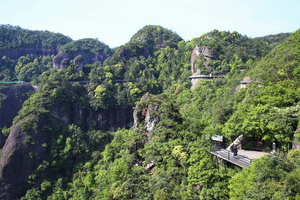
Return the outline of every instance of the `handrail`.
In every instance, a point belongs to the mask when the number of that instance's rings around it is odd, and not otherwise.
[[[0,81],[0,84],[8,84],[21,83],[25,83],[25,81]]]
[[[211,143],[211,154],[215,155],[221,158],[241,167],[245,167],[250,166],[251,162],[252,164],[252,159],[249,158],[245,156],[238,154],[236,155],[238,156],[233,156],[231,155],[231,151],[228,150],[216,145],[216,144]]]

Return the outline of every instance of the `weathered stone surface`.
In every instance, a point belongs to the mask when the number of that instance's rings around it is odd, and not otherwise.
[[[28,181],[28,177],[43,161],[48,159],[46,148],[41,145],[45,143],[49,140],[48,136],[41,131],[41,124],[37,118],[32,116],[28,116],[20,121],[15,125],[11,129],[11,131],[2,149],[2,153],[0,159],[0,199],[5,200],[10,200],[19,199],[24,195],[29,187]],[[37,125],[35,130],[31,128],[25,132],[21,128],[22,123],[30,119],[34,119]]]
[[[300,149],[300,144],[299,139],[296,138],[294,134],[292,142],[292,148],[298,150],[296,149]],[[296,129],[296,133],[298,133],[299,135],[300,131],[300,127]]]
[[[144,126],[148,132],[152,132],[155,126],[159,121],[159,114],[158,116],[159,110],[159,106],[157,105],[149,105],[147,111],[145,118]]]
[[[77,72],[83,71],[82,70],[83,66],[87,64],[92,64],[97,61],[104,62],[107,57],[108,59],[108,55],[104,52],[98,52],[91,54],[92,55],[82,52],[77,52],[73,55],[70,55],[66,53],[60,52],[55,56],[53,58],[53,68],[61,69],[66,68],[70,65],[70,61],[73,60],[73,64],[76,66],[77,64],[81,65],[76,68]]]
[[[74,57],[73,63],[76,69],[76,70],[78,73],[82,71],[83,69],[84,64],[84,60],[82,56],[81,55],[77,56],[75,59]]]
[[[58,52],[57,48],[53,48],[47,49],[44,48],[40,50],[36,50],[32,45],[32,47],[28,46],[30,47],[23,48],[19,48],[4,50],[0,51],[0,58],[3,58],[1,57],[6,56],[13,60],[17,60],[18,59],[22,56],[24,56],[32,54],[35,56],[33,57],[47,56],[56,55]]]
[[[240,92],[241,89],[249,87],[248,83],[251,83],[252,80],[251,77],[245,77],[242,82],[241,85],[240,85],[236,88],[235,93]]]
[[[210,72],[214,71],[213,70],[213,68],[207,65],[209,61],[214,60],[218,60],[219,58],[218,53],[207,48],[206,47],[196,46],[193,50],[191,57],[191,63],[192,71],[193,75],[197,75],[201,74],[200,70],[198,69],[196,65],[196,61],[199,61],[199,56],[202,55],[205,57],[205,61],[204,64],[205,68]]]
[[[55,119],[59,120],[63,126],[67,126],[67,125],[72,123],[76,124],[81,123],[86,127],[93,126],[100,130],[109,131],[116,131],[120,128],[128,128],[132,127],[134,123],[133,114],[133,108],[131,107],[120,109],[115,109],[111,108],[105,109],[93,110],[85,108],[80,108],[78,105],[74,104],[70,112],[65,111],[58,105],[55,106],[49,109],[50,111],[50,115]]]
[[[23,102],[28,99],[30,95],[34,90],[34,88],[28,83],[23,83],[25,84],[20,84],[8,87],[1,90],[0,93],[2,100],[0,108],[0,127],[10,127],[12,124],[13,119],[18,115],[19,110],[21,110]]]
[[[1,131],[0,129],[0,152],[5,143],[6,139],[2,132]]]
[[[53,68],[62,69],[67,67],[63,65],[66,64],[64,65],[68,64],[69,67],[71,57],[68,54],[60,52],[55,56],[54,56],[52,60],[53,62]],[[67,63],[66,62],[68,58],[69,62]],[[64,60],[64,63],[63,62]]]
[[[135,109],[133,114],[134,122],[134,127],[135,129],[139,127],[142,124],[146,131],[147,131],[148,143],[150,140],[150,138],[153,133],[154,128],[156,124],[160,121],[159,112],[160,105],[156,104],[149,104],[148,100],[153,95],[145,94],[141,99],[140,101],[143,102],[147,105],[149,105],[145,108],[139,108],[137,105],[137,109]]]

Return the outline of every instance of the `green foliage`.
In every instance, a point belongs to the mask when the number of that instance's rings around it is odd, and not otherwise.
[[[58,33],[52,33],[48,31],[32,31],[20,28],[19,26],[3,25],[1,25],[0,28],[0,50],[4,50],[16,48],[32,47],[33,46],[36,50],[44,48],[48,49],[57,47],[57,46],[65,44],[71,41],[71,39],[70,38]]]
[[[300,178],[298,174],[299,170],[297,163],[294,159],[297,157],[299,160],[299,150],[295,151],[291,151],[286,157],[281,154],[277,154],[266,156],[256,161],[248,168],[243,169],[242,171],[234,176],[230,182],[229,189],[230,187],[230,198],[235,199],[295,199],[299,198],[299,193],[300,189],[298,184],[299,178]]]
[[[108,46],[101,42],[96,39],[88,38],[84,39],[82,39],[74,41],[72,41],[60,47],[60,51],[73,55],[78,52],[83,52],[88,54],[105,52],[107,55],[111,55],[112,54],[111,50]]]
[[[49,153],[49,160],[43,162],[30,176],[32,187],[22,199],[156,199],[295,199],[299,197],[299,151],[290,151],[289,155],[275,154],[255,161],[249,168],[237,169],[230,165],[225,169],[216,167],[214,158],[210,154],[209,142],[208,138],[212,135],[223,135],[225,143],[244,133],[245,138],[255,139],[259,138],[265,142],[276,142],[279,149],[286,150],[287,143],[291,142],[298,125],[300,96],[298,74],[298,32],[294,33],[291,37],[267,55],[270,50],[286,38],[289,34],[282,34],[251,39],[236,32],[222,32],[215,30],[190,41],[184,41],[175,33],[159,26],[146,26],[131,38],[130,42],[118,48],[104,63],[96,62],[86,66],[81,74],[76,73],[73,64],[65,70],[50,69],[52,65],[51,57],[35,58],[33,56],[21,57],[16,64],[4,56],[0,68],[4,70],[0,75],[2,79],[20,79],[37,82],[40,88],[25,102],[13,124],[30,115],[38,117],[43,123],[42,131],[46,132],[50,138],[49,143],[42,145]],[[67,116],[74,115],[74,109],[86,109],[93,112],[99,109],[132,107],[135,105],[139,124],[129,130],[121,129],[110,134],[96,129],[92,122],[84,122],[75,120],[68,124],[53,113],[60,111]],[[218,54],[220,60],[212,60],[206,64],[213,68],[215,74],[227,74],[223,79],[202,80],[195,89],[190,90],[191,54],[196,45],[208,48]],[[78,52],[112,54],[111,50],[102,42],[92,39],[84,39],[67,43],[59,47],[61,51],[71,54]],[[253,82],[239,92],[236,90],[244,76],[252,76]],[[88,80],[91,82],[86,87],[69,81]],[[29,121],[20,126],[27,131],[35,125]],[[203,72],[205,59],[201,58],[198,64]],[[30,144],[31,140],[29,136],[24,142]],[[281,64],[275,67],[274,63]]]

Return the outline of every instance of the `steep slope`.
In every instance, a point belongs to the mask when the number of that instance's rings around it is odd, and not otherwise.
[[[60,52],[53,58],[53,67],[59,69],[66,68],[70,65],[70,61],[73,60],[73,62],[74,66],[78,65],[77,70],[78,71],[82,71],[83,66],[87,64],[92,64],[97,61],[104,62],[106,58],[108,58],[112,53],[111,49],[108,46],[101,42],[95,39],[88,38],[70,42],[64,45],[59,48]]]
[[[7,128],[11,126],[12,126],[13,119],[17,116],[22,107],[22,105],[30,96],[34,91],[34,89],[31,84],[27,83],[23,83],[25,84],[20,84],[2,89],[0,92],[1,96],[0,117],[0,126],[1,128],[5,127]]]
[[[168,46],[172,48],[177,48],[177,43],[183,39],[177,34],[171,31],[160,26],[149,25],[144,27],[140,30],[131,38],[129,42],[122,46],[117,49],[112,58],[112,62],[117,62],[123,59],[128,60],[131,58],[142,56],[146,58],[151,55],[152,56],[154,52],[160,49]]]
[[[40,130],[42,126],[38,120],[38,119],[32,116],[28,116],[20,121],[15,125],[11,129],[11,131],[3,148],[2,148],[0,160],[0,198],[6,200],[11,200],[18,199],[25,194],[30,185],[28,184],[29,177],[32,173],[42,162],[47,160],[47,151],[46,145],[49,139],[49,137]]]

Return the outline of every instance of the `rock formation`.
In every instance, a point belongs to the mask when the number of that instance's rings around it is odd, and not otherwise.
[[[137,105],[137,109],[135,109],[133,113],[134,123],[134,128],[136,129],[142,124],[146,131],[147,131],[148,141],[149,142],[150,141],[150,137],[156,124],[158,123],[160,119],[159,114],[159,107],[161,107],[157,104],[149,104],[148,100],[153,96],[151,95],[147,94],[143,96],[140,101],[145,103],[147,105],[146,108],[141,108],[138,106]]]
[[[49,141],[48,136],[41,131],[41,124],[37,118],[32,116],[28,116],[22,120],[12,127],[9,135],[2,150],[0,161],[0,199],[5,200],[9,200],[20,199],[21,196],[25,195],[26,191],[29,187],[29,182],[28,184],[29,177],[32,173],[42,162],[48,158],[47,153],[47,149],[42,145]],[[35,123],[36,127],[31,125],[31,123]]]
[[[0,108],[0,127],[10,127],[12,124],[13,119],[17,116],[19,111],[22,107],[23,102],[28,99],[30,95],[34,90],[34,88],[28,83],[23,83],[25,84],[20,84],[12,86],[5,88],[0,91],[1,97],[2,98]]]
[[[5,143],[6,138],[5,137],[1,131],[0,132],[0,152]]]
[[[82,52],[77,52],[73,55],[70,55],[66,53],[64,53],[60,51],[54,58],[53,56],[53,68],[62,69],[66,68],[70,65],[70,61],[73,60],[73,63],[76,68],[77,73],[78,72],[82,71],[83,66],[87,64],[92,64],[97,61],[104,62],[106,58],[108,58],[109,54],[108,56],[104,51],[102,52],[98,52],[91,54],[92,55]]]
[[[197,75],[201,74],[201,73],[196,64],[197,61],[199,61],[199,56],[202,55],[205,57],[205,62],[203,63],[205,68],[210,72],[213,72],[213,68],[209,66],[208,67],[208,62],[212,60],[218,60],[219,58],[219,56],[217,52],[215,51],[213,51],[205,47],[200,46],[196,46],[193,50],[191,57],[191,62],[192,72],[193,74],[191,75]]]
[[[35,49],[35,47],[31,46],[23,48],[17,48],[5,50],[0,51],[0,58],[3,58],[1,57],[6,56],[13,60],[17,60],[22,56],[30,55],[31,53],[34,57],[47,56],[56,55],[58,52],[57,48],[53,48],[45,49],[46,48],[39,50]]]
[[[244,81],[241,81],[241,85],[236,88],[235,93],[240,92],[240,91],[242,88],[246,88],[250,85],[247,85],[252,82],[252,81],[251,77],[246,77],[242,80]]]

